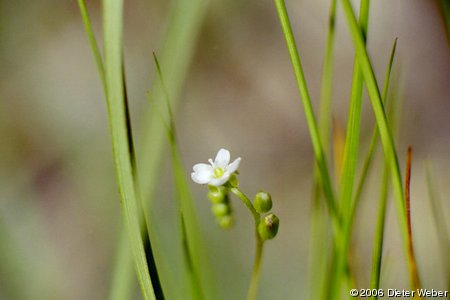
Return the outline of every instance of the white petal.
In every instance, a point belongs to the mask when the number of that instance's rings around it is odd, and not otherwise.
[[[220,186],[224,184],[229,180],[230,174],[229,172],[225,172],[220,178],[212,178],[209,182],[210,185],[215,186]]]
[[[212,166],[211,166],[207,164],[201,163],[197,163],[199,164],[195,164],[193,167],[194,172],[202,172],[207,171],[212,172],[213,170]]]
[[[240,157],[236,159],[227,167],[227,171],[231,173],[230,174],[234,173],[238,168],[240,164],[241,159]]]
[[[206,164],[197,164],[193,166],[194,171],[191,175],[192,180],[197,183],[200,184],[204,184],[208,183],[211,179],[213,175],[213,170],[211,166]]]
[[[222,148],[222,149],[219,150],[216,156],[214,163],[214,165],[221,168],[225,168],[228,164],[230,160],[230,152],[227,150]]]

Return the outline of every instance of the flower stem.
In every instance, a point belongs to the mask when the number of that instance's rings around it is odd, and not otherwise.
[[[258,232],[258,226],[260,222],[261,217],[254,207],[252,203],[246,195],[236,187],[230,189],[232,193],[233,193],[245,204],[252,214],[254,218],[255,224],[256,251],[255,256],[252,274],[247,296],[247,300],[255,300],[257,295],[258,288],[260,275],[260,270],[262,259],[264,242],[261,238]]]
[[[233,193],[245,204],[252,214],[254,218],[255,221],[255,225],[256,229],[259,224],[260,220],[260,215],[255,209],[253,205],[247,196],[241,191],[236,187],[234,187],[230,189],[232,193]]]
[[[263,242],[256,231],[257,244],[256,242],[256,250],[251,280],[247,296],[247,300],[255,300],[257,295],[258,288],[260,275],[260,270],[262,259],[264,240]]]

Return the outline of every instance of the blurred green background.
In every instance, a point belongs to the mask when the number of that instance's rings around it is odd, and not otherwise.
[[[115,179],[105,102],[76,1],[27,0],[3,1],[0,7],[0,299],[105,299],[108,293],[122,217]],[[262,188],[270,192],[274,199],[274,210],[282,220],[278,237],[266,245],[260,293],[260,299],[304,299],[309,295],[307,278],[311,187],[313,159],[309,138],[294,78],[275,10],[272,1],[209,0],[198,37],[191,41],[194,51],[176,112],[178,135],[187,175],[193,164],[212,158],[221,147],[231,150],[232,158],[242,157],[240,181],[242,189],[252,195]],[[397,144],[403,171],[407,144],[413,146],[412,203],[413,234],[423,287],[445,289],[445,270],[426,188],[423,161],[428,158],[432,164],[446,218],[450,211],[448,179],[450,175],[450,63],[449,46],[438,1],[416,0],[380,1],[371,2],[368,45],[378,78],[383,78],[393,40],[398,36],[398,53],[395,65],[396,88],[403,99]],[[169,11],[173,1],[125,1],[125,57],[127,81],[132,117],[138,145],[148,103],[145,96],[155,78],[152,51],[160,52],[169,20]],[[246,292],[253,258],[252,220],[239,201],[233,201],[237,221],[234,230],[224,232],[216,226],[204,188],[192,183],[200,220],[224,299],[243,299]],[[287,1],[312,98],[317,105],[327,26],[328,1],[305,1]],[[354,236],[355,262],[359,287],[368,287],[375,210],[381,161],[379,159],[360,209]],[[334,107],[334,123],[345,127],[354,53],[342,12],[338,7],[335,60]],[[407,277],[394,209],[389,205],[382,284],[387,283],[386,288],[407,288]],[[154,206],[167,243],[178,243],[170,237],[176,227],[176,209],[170,172],[170,162],[167,154]],[[361,151],[366,149],[374,122],[369,101],[364,102]],[[98,38],[101,42],[101,1],[87,1]]]

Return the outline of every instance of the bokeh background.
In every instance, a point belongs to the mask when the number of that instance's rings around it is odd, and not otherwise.
[[[28,0],[3,1],[0,7],[0,299],[105,299],[108,293],[121,223],[120,203],[115,180],[105,101],[76,1]],[[252,195],[260,189],[270,191],[274,199],[274,210],[282,220],[278,238],[267,244],[262,272],[261,299],[306,299],[310,293],[308,283],[309,226],[313,159],[309,137],[293,74],[276,14],[272,1],[206,0],[199,33],[191,42],[193,52],[176,111],[176,122],[181,151],[188,176],[193,164],[206,161],[222,147],[231,150],[232,158],[241,156],[240,180],[242,189]],[[394,38],[398,37],[398,53],[394,69],[395,87],[402,100],[401,117],[397,142],[402,169],[407,146],[413,146],[412,205],[413,230],[418,262],[424,287],[444,290],[446,270],[427,193],[424,172],[424,162],[427,158],[432,164],[445,216],[449,218],[450,136],[450,63],[449,46],[438,1],[418,0],[379,1],[371,2],[368,45],[377,76],[382,81]],[[149,103],[145,95],[155,78],[152,51],[160,52],[170,20],[169,13],[173,1],[135,1],[125,1],[125,61],[132,120],[138,144]],[[233,230],[224,232],[216,226],[204,187],[191,183],[201,224],[223,299],[243,299],[250,275],[253,253],[252,219],[239,201],[233,201],[237,223]],[[303,1],[287,1],[314,106],[318,102],[322,63],[327,27],[328,1]],[[382,159],[378,152],[378,161],[365,192],[354,235],[356,267],[360,288],[368,287],[374,219]],[[334,107],[334,124],[345,128],[354,54],[342,11],[338,7],[335,60]],[[388,212],[386,254],[382,281],[386,288],[407,288],[407,277],[394,209],[390,203]],[[155,213],[165,220],[176,216],[168,155],[164,155]],[[363,110],[362,151],[366,150],[374,121],[370,104],[366,96]],[[101,42],[101,1],[87,1],[98,38]],[[176,226],[168,220],[162,228],[169,238]]]

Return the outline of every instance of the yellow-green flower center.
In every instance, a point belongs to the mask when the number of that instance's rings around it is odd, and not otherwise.
[[[214,168],[214,176],[215,178],[219,178],[223,176],[224,172],[224,170],[222,168],[218,167],[216,168]]]

